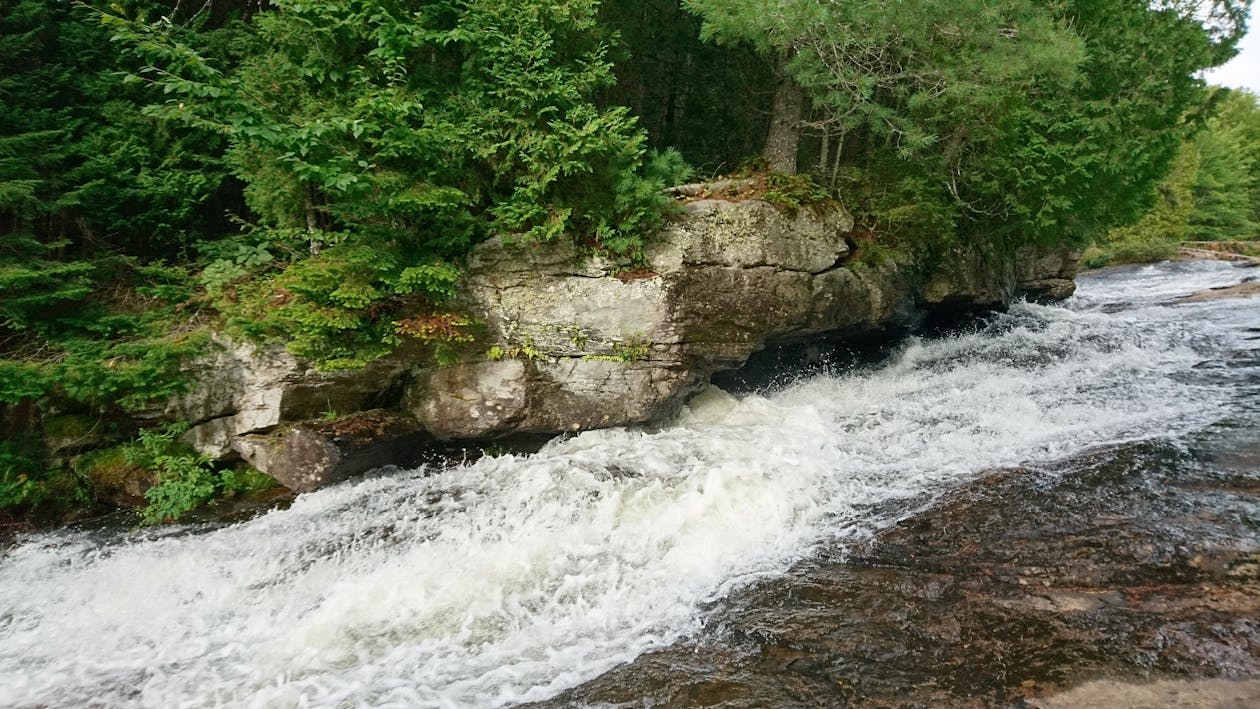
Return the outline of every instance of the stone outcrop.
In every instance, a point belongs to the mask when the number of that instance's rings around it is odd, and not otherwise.
[[[195,384],[184,394],[169,401],[163,414],[168,418],[187,421],[194,424],[185,439],[199,451],[216,458],[228,458],[234,456],[236,438],[242,435],[270,431],[283,424],[392,405],[391,392],[396,390],[420,353],[416,348],[403,350],[360,370],[344,372],[320,372],[309,364],[299,361],[278,343],[259,345],[216,338],[210,354],[190,364],[189,373]]]
[[[275,345],[260,346],[219,341],[216,353],[192,365],[197,386],[168,405],[165,415],[196,423],[186,439],[200,451],[219,458],[243,457],[297,491],[312,489],[389,460],[397,461],[425,441],[481,441],[524,434],[542,435],[651,422],[670,416],[716,372],[736,368],[769,342],[789,342],[909,321],[917,308],[977,308],[999,306],[1016,296],[1051,297],[1070,295],[1076,255],[1055,253],[999,258],[976,251],[958,254],[928,276],[896,263],[853,263],[848,238],[853,219],[839,206],[805,208],[788,215],[765,202],[701,200],[686,205],[647,249],[648,270],[584,253],[569,243],[514,245],[495,238],[478,246],[471,256],[458,306],[484,324],[484,335],[455,362],[439,367],[419,348],[403,349],[359,372],[320,373]],[[392,409],[388,424],[375,412],[364,429],[381,428],[376,434],[347,438],[325,425],[308,422],[376,408]]]
[[[1038,302],[1051,302],[1065,299],[1075,293],[1075,276],[1081,254],[1077,251],[1062,249],[1043,252],[1031,247],[1020,248],[1013,255],[989,252],[973,246],[957,247],[922,287],[921,302],[931,308],[955,306],[967,309],[999,306],[1021,297]]]
[[[1040,253],[1030,248],[1025,248],[1016,253],[1013,264],[1016,270],[1015,295],[1036,302],[1056,302],[1070,297],[1076,290],[1074,278],[1078,270],[1081,252],[1073,250],[1055,250]]]
[[[521,248],[493,240],[476,249],[470,267],[462,306],[483,322],[502,359],[473,358],[449,367],[420,373],[409,386],[402,406],[441,439],[471,439],[514,433],[549,433],[642,423],[670,415],[718,369],[737,366],[769,338],[826,330],[870,314],[870,306],[851,301],[862,313],[856,316],[832,303],[815,309],[815,290],[829,290],[814,280],[843,266],[852,219],[840,208],[787,216],[765,202],[698,201],[688,205],[682,218],[674,221],[647,254],[653,272],[621,274],[617,263],[583,256],[570,246],[542,245]]]

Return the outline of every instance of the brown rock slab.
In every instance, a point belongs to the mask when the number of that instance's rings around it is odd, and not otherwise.
[[[870,543],[802,562],[785,575],[735,592],[706,612],[705,627],[697,636],[651,652],[536,707],[629,706],[742,708],[767,707],[1260,707],[1260,584],[1255,580],[1260,554],[1255,547],[1256,469],[1232,463],[1256,447],[1244,442],[1211,443],[1211,456],[1226,467],[1188,466],[1175,446],[1152,442],[1088,453],[1045,470],[1018,468],[999,471],[949,494],[930,508],[881,531]]]
[[[1228,287],[1218,288],[1202,291],[1177,299],[1176,303],[1186,303],[1203,302],[1223,299],[1252,297],[1260,293],[1260,281],[1251,281]]]
[[[1062,693],[1030,702],[1029,706],[1039,709],[1153,709],[1165,707],[1177,707],[1181,709],[1240,709],[1260,707],[1260,680],[1200,679],[1196,680],[1170,680],[1147,683],[1126,683],[1110,681],[1091,682]]]

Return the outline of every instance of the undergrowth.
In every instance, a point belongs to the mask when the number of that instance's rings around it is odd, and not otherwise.
[[[155,474],[156,482],[143,493],[149,504],[139,512],[142,523],[147,525],[177,521],[188,513],[218,498],[265,490],[275,485],[274,480],[256,470],[219,470],[209,457],[198,454],[177,439],[187,428],[187,424],[175,423],[141,431],[137,440],[123,447],[123,455],[129,463]]]

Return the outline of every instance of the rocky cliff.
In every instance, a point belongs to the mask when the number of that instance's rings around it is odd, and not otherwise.
[[[754,352],[772,342],[795,341],[899,323],[923,308],[973,309],[1000,306],[1014,297],[1061,298],[1072,293],[1076,254],[1027,252],[1003,259],[977,251],[956,253],[931,274],[892,262],[873,264],[854,258],[848,238],[853,219],[839,206],[784,213],[766,202],[701,200],[688,204],[647,250],[648,269],[633,270],[565,244],[511,245],[495,238],[479,246],[472,256],[459,305],[485,325],[482,337],[458,361],[440,367],[416,348],[405,348],[359,372],[322,373],[290,356],[281,346],[217,342],[216,352],[190,366],[196,385],[169,406],[165,414],[196,423],[187,439],[201,451],[218,458],[242,457],[297,491],[313,489],[383,463],[382,450],[395,462],[431,442],[483,441],[524,434],[542,435],[652,422],[670,416],[716,372],[737,368]]]

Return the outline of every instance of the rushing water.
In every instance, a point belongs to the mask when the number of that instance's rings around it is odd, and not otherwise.
[[[1260,321],[1254,301],[1236,299],[1172,306],[1170,299],[1208,287],[1233,284],[1254,273],[1215,262],[1147,267],[1086,277],[1078,296],[1061,308],[1019,304],[970,333],[907,344],[885,362],[809,376],[765,394],[735,398],[712,392],[663,431],[595,431],[550,444],[535,456],[486,458],[465,467],[392,473],[301,496],[292,506],[233,526],[109,533],[68,530],[29,537],[0,557],[0,706],[377,706],[494,707],[546,699],[639,656],[698,633],[706,607],[825,548],[832,554],[861,541],[995,467],[1051,462],[1094,447],[1188,434],[1226,417],[1245,393],[1227,365],[1242,352],[1253,351]]]

